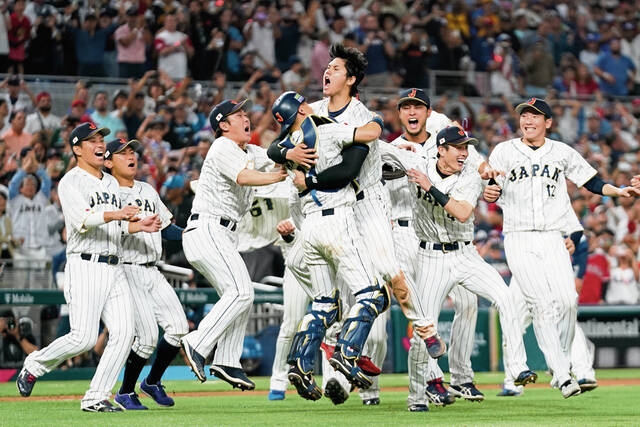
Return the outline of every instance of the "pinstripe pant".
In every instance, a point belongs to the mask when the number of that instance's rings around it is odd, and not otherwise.
[[[179,347],[181,337],[188,333],[188,324],[184,310],[174,290],[160,271],[155,267],[148,267],[136,265],[123,265],[122,267],[130,287],[134,310],[135,330],[135,337],[132,348],[134,352],[144,359],[150,358],[157,345],[158,337],[158,325],[163,329],[165,341],[175,347]]]
[[[200,355],[207,357],[216,346],[212,364],[234,367],[239,367],[245,333],[254,297],[254,290],[246,266],[237,250],[237,235],[229,229],[219,224],[219,218],[209,218],[201,216],[199,220],[189,222],[188,229],[183,236],[183,246],[185,255],[190,264],[204,276],[219,294],[220,299],[200,323],[197,329],[183,337]]]
[[[448,295],[456,285],[461,285],[469,291],[481,296],[491,301],[498,310],[503,331],[503,349],[505,369],[517,377],[519,373],[527,369],[525,351],[514,305],[508,288],[496,270],[482,259],[472,244],[466,245],[461,242],[461,249],[445,253],[428,248],[426,249],[419,248],[416,269],[418,287],[424,292],[422,298],[427,301],[428,317],[438,319],[442,305]]]
[[[86,407],[109,398],[113,387],[129,353],[134,335],[134,323],[130,292],[123,272],[120,266],[83,260],[76,255],[69,256],[65,270],[64,294],[69,310],[70,332],[54,341],[49,346],[28,355],[23,366],[37,378],[54,369],[61,363],[71,357],[90,350],[95,346],[99,333],[99,326],[101,318],[109,333],[109,339],[97,367],[89,388],[82,399],[81,406]]]
[[[569,255],[560,232],[510,232],[505,235],[505,251],[508,264],[522,292],[524,299],[532,314],[534,330],[538,344],[545,357],[547,365],[554,374],[554,380],[560,385],[570,379],[570,370],[569,353],[575,331],[575,324],[577,316],[577,294]]]

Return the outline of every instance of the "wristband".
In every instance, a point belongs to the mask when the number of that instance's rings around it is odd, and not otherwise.
[[[280,152],[281,152],[281,154],[285,160],[287,160],[286,157],[287,151],[288,153],[289,148],[285,147],[283,147]]]
[[[291,243],[294,239],[294,233],[293,233],[286,235],[282,236],[282,239],[287,243]]]
[[[381,117],[377,116],[376,116],[372,118],[370,122],[373,122],[379,125],[382,131],[383,129],[384,131],[384,123]]]
[[[305,184],[308,190],[309,189],[317,189],[318,179],[317,181],[317,176],[313,175],[314,176],[307,176],[305,179]]]
[[[435,200],[437,203],[444,207],[448,202],[451,198],[449,196],[443,193],[434,186],[432,185],[428,192]]]

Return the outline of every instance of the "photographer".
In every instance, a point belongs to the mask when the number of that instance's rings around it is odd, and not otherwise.
[[[35,344],[35,338],[32,333],[32,321],[28,318],[21,318],[18,323],[11,309],[0,313],[0,332],[2,335],[2,363],[5,364],[9,363],[22,362],[27,355],[39,349]]]

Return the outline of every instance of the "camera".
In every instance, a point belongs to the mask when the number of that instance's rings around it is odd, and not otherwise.
[[[5,317],[6,327],[7,331],[8,330],[14,329],[16,325],[15,322],[15,318],[11,317]]]

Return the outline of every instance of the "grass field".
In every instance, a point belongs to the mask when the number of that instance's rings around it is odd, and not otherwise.
[[[541,374],[536,386],[527,389],[522,397],[497,397],[498,385],[504,377],[498,373],[478,373],[476,377],[478,385],[486,397],[484,402],[474,403],[458,399],[455,404],[442,408],[432,406],[427,413],[411,413],[406,410],[407,376],[399,374],[381,376],[381,404],[376,407],[364,407],[358,396],[354,395],[343,405],[335,406],[327,399],[311,402],[299,398],[294,390],[288,390],[285,401],[271,402],[267,401],[268,378],[255,378],[258,390],[254,392],[228,393],[231,387],[221,381],[209,381],[201,385],[195,381],[171,381],[166,383],[167,392],[175,393],[176,406],[172,408],[160,408],[145,396],[141,401],[150,407],[149,411],[108,414],[93,414],[80,411],[79,395],[83,395],[89,381],[42,381],[37,384],[31,398],[19,398],[14,382],[0,384],[0,425],[27,426],[32,425],[79,426],[99,425],[158,426],[198,426],[221,425],[262,426],[274,425],[297,426],[317,425],[366,426],[372,425],[515,426],[640,426],[640,370],[601,370],[596,373],[602,385],[594,391],[565,400],[558,391],[546,386],[550,379],[547,375]]]

